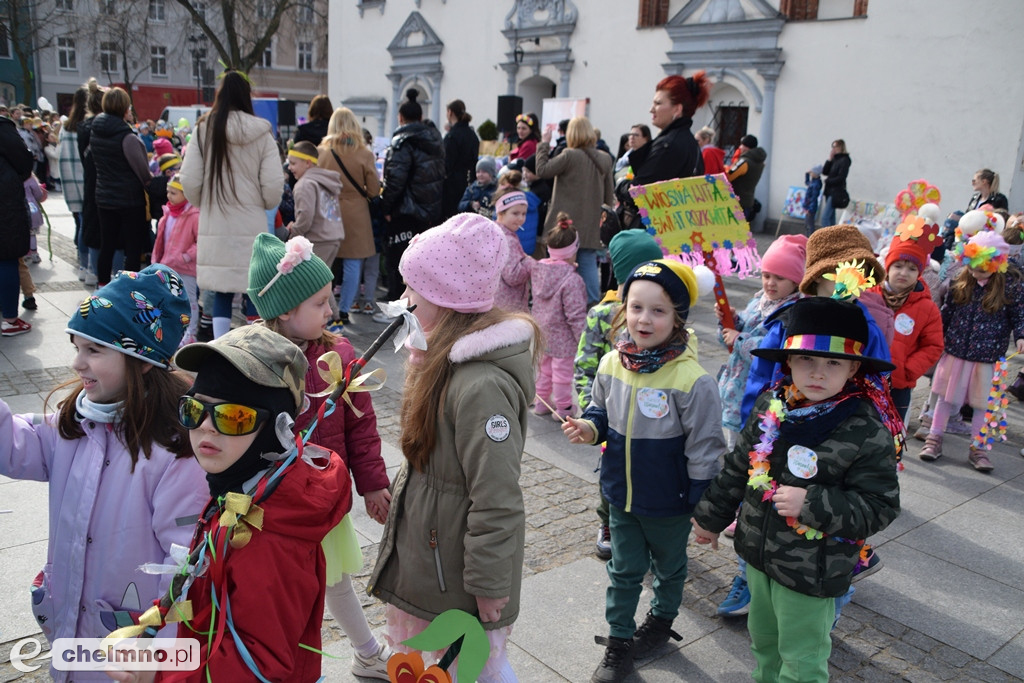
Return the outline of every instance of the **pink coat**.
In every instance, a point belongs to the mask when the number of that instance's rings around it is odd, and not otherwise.
[[[196,207],[189,205],[177,219],[171,218],[170,214],[165,210],[158,223],[157,233],[152,256],[152,262],[166,265],[181,275],[196,276],[196,258],[199,217],[199,211]],[[169,243],[165,244],[165,235],[166,225],[169,220],[174,220]]]
[[[502,233],[509,248],[509,255],[502,272],[497,291],[495,294],[494,307],[513,312],[529,312],[530,283],[531,273],[535,262],[530,256],[526,255],[516,233],[502,227]]]
[[[562,261],[548,258],[535,263],[532,275],[532,285],[534,296],[532,313],[543,333],[546,355],[558,358],[571,358],[575,357],[587,315],[587,301],[585,283],[574,267]]]
[[[109,426],[85,419],[82,424],[85,436],[75,440],[61,439],[55,424],[57,416],[13,415],[6,403],[0,401],[0,474],[17,479],[49,482],[47,557],[31,607],[47,639],[78,637],[102,638],[112,630],[111,610],[143,611],[169,587],[170,575],[146,574],[138,568],[145,563],[170,563],[170,544],[189,546],[195,522],[179,524],[177,520],[198,515],[210,495],[204,473],[194,458],[179,458],[155,445],[149,459],[140,456],[133,472],[127,451]],[[77,672],[74,680],[110,680]],[[160,632],[161,637],[174,637],[174,625]],[[67,680],[68,673],[51,671],[58,681]],[[31,603],[25,586],[25,607]],[[33,519],[42,518],[40,508]]]

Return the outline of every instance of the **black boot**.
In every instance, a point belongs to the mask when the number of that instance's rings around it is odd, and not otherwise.
[[[606,650],[601,662],[598,666],[591,678],[591,683],[617,683],[624,680],[633,669],[633,640],[611,637],[606,638],[599,636],[595,636],[595,643],[606,646]]]
[[[672,638],[676,641],[681,641],[683,637],[672,629],[672,622],[655,616],[649,611],[644,621],[635,633],[634,638],[633,657],[638,660],[646,658],[653,654]]]

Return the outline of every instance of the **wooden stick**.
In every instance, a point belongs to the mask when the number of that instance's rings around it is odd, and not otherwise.
[[[535,395],[536,400],[538,400],[542,403],[564,424],[567,420],[561,416],[557,410],[553,407],[545,400],[538,395]]]

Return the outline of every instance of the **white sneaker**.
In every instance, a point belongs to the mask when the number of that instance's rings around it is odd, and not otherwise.
[[[78,271],[78,277],[79,281],[84,282],[86,278],[87,270],[86,268],[79,266]]]
[[[385,643],[381,642],[375,655],[365,658],[354,652],[354,660],[351,669],[352,674],[357,676],[381,680],[388,681],[389,677],[387,669],[387,663],[392,654],[392,650]]]
[[[372,321],[383,324],[390,324],[395,318],[387,315],[382,311],[378,311],[372,315]]]
[[[88,287],[95,287],[98,282],[97,275],[90,271],[86,273],[84,280],[84,285]]]

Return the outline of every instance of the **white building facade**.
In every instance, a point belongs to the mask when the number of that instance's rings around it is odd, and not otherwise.
[[[695,114],[694,129],[709,123],[722,133],[725,148],[745,133],[756,135],[769,156],[757,193],[769,219],[779,216],[789,185],[803,185],[804,171],[826,160],[833,139],[845,139],[853,161],[847,186],[853,198],[888,203],[911,181],[922,177],[941,189],[945,212],[966,207],[974,171],[987,167],[1000,174],[1000,190],[1010,198],[1010,210],[1024,210],[1024,81],[1015,74],[1024,62],[1024,9],[1019,0],[869,0],[793,0],[331,0],[328,91],[334,103],[351,107],[376,135],[389,135],[396,125],[396,110],[410,86],[419,89],[426,116],[443,126],[446,102],[462,98],[476,126],[487,119],[496,121],[499,95],[522,96],[524,112],[539,112],[546,97],[589,98],[588,114],[614,152],[620,136],[637,122],[650,123],[648,111],[656,83],[666,75],[706,70],[714,83],[709,104]]]

